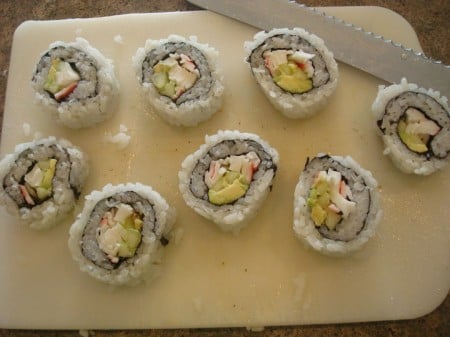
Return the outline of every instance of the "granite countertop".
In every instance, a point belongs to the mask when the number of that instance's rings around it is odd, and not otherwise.
[[[192,10],[199,9],[182,0],[133,1],[125,0],[99,0],[95,1],[67,0],[60,2],[48,0],[43,1],[25,0],[1,0],[0,7],[2,28],[1,35],[0,66],[0,121],[3,115],[10,54],[14,30],[24,20],[37,20],[60,19],[76,17],[106,16],[119,14],[145,12],[162,12]],[[224,336],[237,337],[254,335],[263,336],[377,336],[450,336],[450,295],[434,312],[423,317],[412,320],[347,324],[282,327],[270,327],[259,333],[247,331],[243,328],[211,329],[190,329],[126,331],[91,331],[89,335],[102,336],[165,336],[169,337],[194,336]],[[311,6],[350,6],[369,5],[386,7],[402,15],[412,26],[417,34],[425,55],[442,61],[446,64],[450,64],[450,21],[448,17],[450,10],[450,2],[443,0],[394,1],[388,0],[305,0],[301,3]],[[80,331],[0,330],[0,337],[27,336],[78,336]],[[0,313],[8,309],[0,306]]]

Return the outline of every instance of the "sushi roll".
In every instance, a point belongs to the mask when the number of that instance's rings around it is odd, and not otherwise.
[[[450,162],[450,113],[447,99],[438,92],[431,89],[427,90],[412,83],[408,83],[406,79],[402,79],[401,83],[388,86],[380,86],[377,96],[372,106],[372,110],[385,147],[384,153],[390,157],[396,167],[403,172],[421,175],[428,175],[442,168]]]
[[[73,258],[79,265],[81,270],[87,273],[97,280],[113,285],[133,285],[156,276],[157,266],[160,262],[162,254],[162,247],[167,245],[171,228],[175,220],[176,214],[174,209],[155,191],[151,187],[140,184],[127,183],[116,185],[107,184],[101,191],[94,191],[85,197],[84,208],[70,228],[68,246]]]
[[[336,89],[338,81],[338,67],[333,55],[326,47],[322,39],[300,28],[292,29],[274,29],[268,32],[262,31],[257,33],[252,41],[247,41],[244,45],[247,55],[246,61],[249,63],[253,76],[272,105],[285,116],[291,118],[304,118],[312,115],[324,107]]]
[[[184,159],[179,175],[179,189],[187,205],[192,208],[200,215],[214,222],[224,231],[233,231],[236,235],[256,213],[270,191],[277,169],[279,158],[278,152],[270,146],[258,136],[254,134],[225,130],[214,135],[205,137],[205,143],[196,151]]]
[[[75,42],[67,43],[60,41],[55,42],[50,45],[48,50],[43,53],[34,71],[31,82],[38,102],[54,113],[58,122],[67,127],[75,129],[92,126],[109,118],[114,113],[112,101],[117,97],[119,85],[115,76],[113,62],[106,58],[96,49],[89,45],[88,41],[78,37]]]
[[[158,115],[171,124],[178,126],[194,126],[208,119],[222,108],[224,87],[222,83],[223,77],[218,65],[218,52],[213,48],[207,45],[198,43],[195,37],[188,39],[175,35],[170,35],[167,39],[157,40],[147,40],[144,48],[139,48],[133,59],[138,82],[146,99],[151,107]]]
[[[87,157],[80,149],[75,147],[66,140],[57,140],[53,136],[41,140],[17,145],[14,152],[5,156],[0,162],[0,177],[1,181],[0,192],[0,201],[12,215],[16,216],[23,223],[34,229],[40,230],[47,229],[57,224],[72,211],[81,192],[89,170],[87,162]]]
[[[382,215],[379,203],[379,197],[377,189],[377,182],[370,172],[360,167],[358,163],[350,157],[343,157],[320,154],[311,160],[307,160],[303,171],[300,176],[299,181],[295,189],[294,202],[294,223],[293,228],[296,235],[305,245],[327,255],[336,256],[344,256],[361,248],[375,232]]]

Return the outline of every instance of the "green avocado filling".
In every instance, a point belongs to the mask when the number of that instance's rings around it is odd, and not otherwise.
[[[59,59],[55,59],[51,61],[51,66],[49,70],[47,78],[44,84],[44,89],[52,93],[53,94],[57,93],[60,89],[59,86],[56,81],[56,77],[59,67],[59,65],[61,61]]]
[[[187,56],[183,54],[176,54],[171,54],[168,58],[158,62],[153,68],[153,73],[151,76],[151,81],[159,93],[172,99],[175,100],[194,85],[200,75],[195,63]]]
[[[55,175],[56,170],[56,166],[57,160],[52,158],[52,159],[47,160],[36,163],[30,172],[27,173],[24,178],[25,182],[25,189],[22,189],[22,193],[27,195],[23,195],[29,204],[33,204],[34,200],[38,200],[42,201],[49,197],[52,193],[52,182]]]
[[[230,204],[243,197],[247,192],[253,179],[254,174],[258,169],[260,162],[258,155],[253,150],[247,153],[239,155],[231,155],[217,160],[213,160],[210,164],[209,170],[205,174],[204,181],[208,189],[208,199],[211,204],[219,205]]]
[[[331,187],[330,183],[326,180],[318,179],[313,185],[309,192],[309,196],[307,200],[307,204],[311,210],[311,218],[316,226],[321,227],[319,226],[326,225],[330,230],[334,229],[339,222],[343,216],[332,211],[329,207],[331,203]]]
[[[238,172],[228,170],[222,177],[220,177],[213,187],[208,191],[208,197],[210,202],[216,205],[221,205],[231,203],[235,201],[244,196],[247,191],[249,187],[249,183],[244,176],[244,175]]]
[[[159,63],[153,68],[154,72],[152,76],[152,80],[154,85],[157,89],[160,94],[167,96],[171,98],[176,95],[176,82],[169,79],[169,75],[170,67],[160,63]]]
[[[130,257],[134,256],[135,252],[141,241],[142,237],[141,231],[142,225],[142,220],[138,217],[134,215],[130,215],[132,216],[127,217],[124,222],[120,224],[125,230],[121,236],[121,240],[119,243],[118,257]]]
[[[44,85],[44,89],[54,95],[58,100],[63,98],[72,92],[80,80],[80,77],[78,73],[72,69],[70,63],[64,61],[58,58],[51,60],[51,65]]]
[[[403,119],[401,119],[398,124],[397,130],[400,138],[405,145],[412,151],[419,153],[424,153],[428,151],[428,148],[425,141],[424,140],[419,134],[410,133],[406,132],[407,124]]]
[[[138,247],[142,240],[142,233],[141,233],[143,222],[140,215],[128,204],[119,204],[118,206],[107,212],[103,216],[101,220],[97,240],[100,248],[108,257],[113,263],[119,262],[119,258],[128,258],[134,256]]]
[[[300,94],[311,90],[313,86],[312,81],[302,69],[295,63],[290,61],[287,63],[279,65],[274,71],[273,76],[274,82],[284,90],[294,94]]]
[[[424,154],[428,152],[434,137],[440,132],[441,128],[439,124],[428,116],[422,111],[414,107],[408,107],[399,120],[397,126],[397,132],[400,139],[408,149],[419,154]]]

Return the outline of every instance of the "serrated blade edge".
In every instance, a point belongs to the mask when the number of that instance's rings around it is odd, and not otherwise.
[[[401,44],[367,31],[362,28],[332,16],[327,15],[319,10],[288,0],[228,0],[224,1],[208,0],[187,0],[196,5],[243,22],[264,30],[269,30],[273,28],[285,28],[301,27],[321,37],[327,46],[333,53],[336,59],[392,83],[399,83],[402,77],[421,86],[439,91],[444,95],[450,98],[450,66],[445,65],[441,62],[427,58],[424,54],[405,47]]]

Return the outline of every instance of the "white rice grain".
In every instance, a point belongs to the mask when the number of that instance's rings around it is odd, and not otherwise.
[[[28,137],[31,133],[31,125],[28,123],[23,123],[22,125],[22,129],[24,136]]]
[[[104,141],[111,143],[117,146],[118,149],[121,150],[125,149],[128,146],[131,139],[131,136],[127,134],[128,130],[128,129],[125,125],[121,124],[120,124],[119,128],[119,132],[113,135],[111,133],[107,133],[104,137]]]
[[[123,44],[123,37],[119,34],[117,35],[115,35],[113,39],[114,42],[118,44]]]

